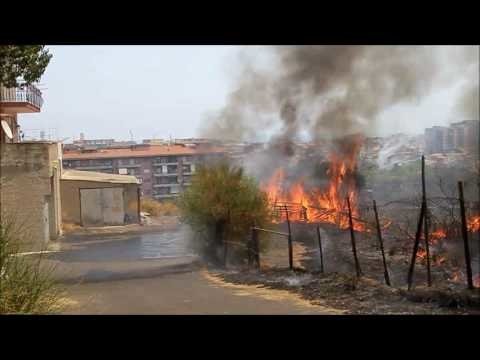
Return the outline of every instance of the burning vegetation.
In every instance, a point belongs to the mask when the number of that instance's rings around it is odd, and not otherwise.
[[[308,187],[302,178],[295,179],[289,184],[286,180],[285,170],[281,167],[276,169],[269,180],[261,185],[268,197],[279,220],[283,222],[286,218],[286,211],[291,212],[291,221],[321,222],[334,224],[343,229],[348,228],[349,224],[347,212],[346,196],[349,198],[352,209],[353,218],[358,218],[357,199],[358,191],[354,175],[357,170],[357,159],[361,144],[361,137],[355,137],[348,141],[340,143],[337,150],[330,153],[328,169],[325,173],[329,180],[325,189],[314,186]],[[362,232],[365,228],[363,224],[354,221],[354,229]]]
[[[411,183],[392,182],[392,189],[374,192],[376,184],[368,184],[368,195],[363,189],[361,153],[365,143],[365,136],[375,133],[377,121],[384,111],[397,105],[420,100],[440,88],[445,80],[441,75],[441,67],[436,48],[428,47],[311,46],[274,47],[271,52],[275,60],[276,72],[259,71],[250,64],[245,64],[238,86],[231,94],[224,109],[207,121],[202,136],[232,141],[252,141],[260,134],[268,133],[266,150],[250,157],[241,164],[248,174],[256,178],[274,216],[272,228],[283,231],[288,222],[288,243],[292,239],[291,223],[309,239],[318,239],[321,255],[322,249],[320,238],[322,232],[326,263],[333,273],[345,270],[341,262],[348,262],[352,270],[351,251],[354,255],[357,277],[361,275],[359,261],[365,273],[385,275],[386,284],[390,285],[389,272],[393,286],[411,285],[415,265],[428,271],[426,282],[430,286],[433,278],[438,282],[440,269],[449,269],[445,272],[451,283],[466,283],[464,270],[466,263],[480,262],[480,257],[464,260],[461,255],[467,232],[470,237],[480,230],[480,214],[471,212],[474,207],[469,206],[465,224],[459,220],[458,195],[440,196],[447,203],[446,214],[439,214],[438,193],[431,190],[431,179],[425,179],[425,162],[422,158],[422,176],[419,167],[413,170]],[[442,48],[448,56],[450,50],[456,53],[451,69],[469,68],[478,63],[478,51],[469,47],[454,49]],[[305,155],[297,153],[295,145],[305,138],[316,149],[327,148],[327,151]],[[408,198],[390,201],[402,186],[407,188]],[[473,286],[479,286],[480,274],[473,275]],[[424,271],[417,271],[416,277],[423,280]],[[454,182],[460,177],[453,173]],[[374,198],[381,204],[377,207]]]

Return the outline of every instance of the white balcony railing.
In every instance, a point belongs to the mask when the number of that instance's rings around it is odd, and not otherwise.
[[[28,103],[40,109],[43,104],[43,100],[41,92],[39,89],[32,85],[27,85],[19,87],[15,88],[10,88],[0,87],[0,101],[5,102],[9,102]]]

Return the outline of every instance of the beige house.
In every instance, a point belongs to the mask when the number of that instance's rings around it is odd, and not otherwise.
[[[21,88],[0,88],[0,211],[2,224],[10,223],[16,228],[27,247],[40,248],[44,247],[49,240],[57,238],[61,233],[60,179],[62,170],[62,151],[59,143],[42,141],[36,142],[20,142],[19,129],[17,118],[18,113],[30,113],[39,112],[43,102],[40,91],[33,86],[28,86]]]
[[[22,141],[18,119],[18,114],[40,112],[43,101],[40,90],[31,85],[20,88],[0,88],[0,221],[4,224],[12,224],[24,244],[24,248],[30,250],[38,250],[46,247],[48,241],[57,239],[62,233],[62,217],[68,222],[84,226],[119,225],[139,222],[140,197],[139,182],[134,176],[117,175],[70,170],[63,173],[62,162],[62,143],[47,141]]]
[[[62,218],[63,222],[83,226],[96,226],[121,225],[140,222],[140,183],[135,176],[121,175],[75,170],[68,170],[63,172],[61,179],[61,188]]]

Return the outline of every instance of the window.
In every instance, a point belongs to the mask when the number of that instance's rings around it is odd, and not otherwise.
[[[167,168],[167,173],[171,174],[173,173],[177,173],[177,165],[168,165]]]
[[[170,193],[170,187],[163,187],[161,188],[155,189],[154,191],[154,195],[165,195]]]
[[[133,158],[128,158],[130,159],[121,159],[119,160],[119,164],[124,165],[133,165],[137,164],[137,159]]]
[[[167,163],[168,161],[168,156],[161,156],[156,158],[155,157],[155,162],[158,163]]]
[[[178,177],[174,176],[176,177],[160,177],[156,178],[156,184],[178,184]]]
[[[191,166],[189,165],[183,165],[182,168],[182,172],[185,173],[190,173],[191,171]]]

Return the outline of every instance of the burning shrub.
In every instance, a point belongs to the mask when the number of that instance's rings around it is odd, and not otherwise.
[[[258,187],[253,178],[246,176],[241,168],[231,166],[225,163],[221,163],[207,167],[201,167],[192,179],[192,185],[185,191],[181,195],[178,202],[181,212],[182,220],[190,225],[194,231],[202,235],[202,247],[207,257],[218,264],[225,242],[241,245],[235,247],[238,253],[246,253],[245,245],[250,233],[250,228],[254,223],[258,226],[262,226],[267,223],[270,218],[270,212],[266,195]]]

